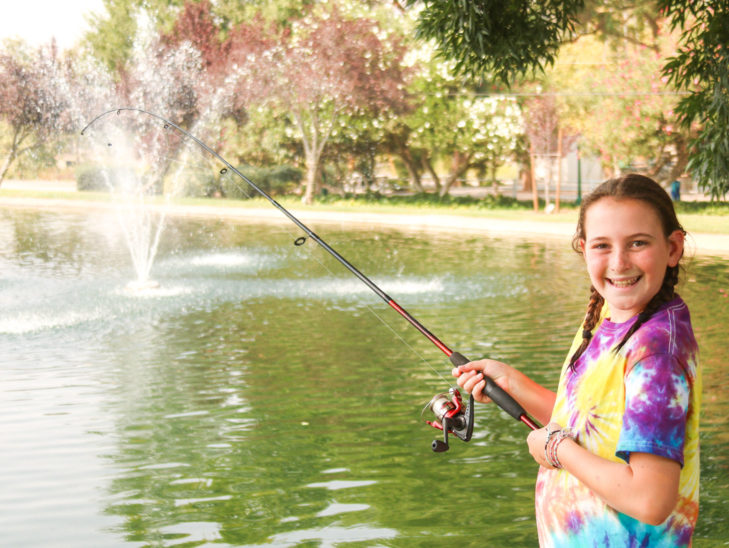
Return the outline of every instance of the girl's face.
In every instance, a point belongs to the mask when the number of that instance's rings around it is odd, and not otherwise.
[[[611,320],[620,323],[628,320],[642,311],[662,286],[667,266],[677,266],[682,254],[684,239],[683,233],[679,229],[666,238],[657,212],[643,201],[631,199],[617,200],[611,197],[605,197],[592,204],[586,212],[584,221],[585,239],[580,242],[592,284],[609,305]]]

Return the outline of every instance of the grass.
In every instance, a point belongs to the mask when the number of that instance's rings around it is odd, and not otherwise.
[[[425,194],[406,196],[383,196],[378,194],[344,197],[331,195],[319,197],[314,205],[303,205],[300,198],[292,196],[275,197],[280,204],[290,210],[363,212],[405,215],[437,214],[525,221],[576,223],[578,210],[574,203],[563,203],[559,213],[546,214],[543,210],[544,204],[540,201],[540,212],[533,212],[531,201],[521,201],[507,196],[487,196],[483,199],[449,196],[442,198],[432,194]],[[678,216],[687,231],[697,233],[729,234],[729,202],[681,202],[676,204]],[[4,189],[0,188],[0,197],[22,197],[40,199],[64,199],[88,202],[107,202],[111,199],[108,193],[92,192],[25,190]],[[267,208],[272,206],[263,198],[240,200],[205,198],[182,198],[174,200],[175,204],[193,207],[200,206],[227,208]],[[161,204],[164,199],[160,197],[155,200]]]

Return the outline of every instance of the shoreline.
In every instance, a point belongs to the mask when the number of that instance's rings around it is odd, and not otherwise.
[[[482,234],[493,237],[516,237],[523,240],[540,241],[560,241],[570,246],[575,227],[573,223],[532,220],[512,220],[483,217],[461,216],[447,213],[401,214],[354,211],[350,212],[301,210],[290,208],[291,212],[305,224],[314,223],[354,227],[362,229],[377,226],[413,232],[421,232]],[[232,220],[284,223],[292,222],[274,208],[250,208],[168,204],[164,205],[150,205],[152,209],[164,210],[168,215],[188,217],[217,218],[228,218]],[[72,198],[37,198],[1,196],[0,208],[75,210],[112,209],[115,205],[110,202],[76,200]],[[729,259],[729,234],[688,233],[686,250],[688,256],[712,256]]]

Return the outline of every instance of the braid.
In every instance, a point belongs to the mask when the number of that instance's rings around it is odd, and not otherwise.
[[[667,267],[663,283],[660,290],[649,302],[644,310],[639,314],[637,319],[614,350],[615,354],[619,352],[627,342],[632,335],[646,322],[650,319],[655,312],[664,304],[671,301],[676,296],[675,287],[678,283],[679,267]]]
[[[586,315],[583,323],[582,342],[570,359],[569,367],[574,372],[576,362],[588,347],[592,337],[592,331],[597,325],[604,302],[603,298],[595,288],[591,286],[591,292]]]

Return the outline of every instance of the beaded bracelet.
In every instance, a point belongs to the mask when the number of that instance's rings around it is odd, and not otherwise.
[[[575,439],[571,429],[567,428],[548,432],[545,444],[545,459],[554,469],[561,469],[562,465],[558,458],[558,446],[566,439]]]

